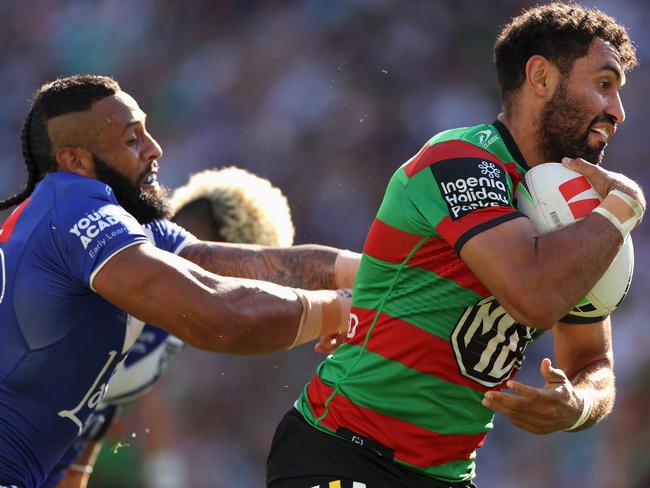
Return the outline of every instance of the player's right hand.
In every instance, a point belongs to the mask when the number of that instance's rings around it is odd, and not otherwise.
[[[581,158],[574,159],[568,158],[563,158],[562,162],[566,167],[579,173],[586,177],[598,193],[604,198],[612,190],[617,189],[633,198],[641,207],[642,213],[646,211],[646,201],[643,191],[639,185],[625,175],[607,170],[597,165],[595,165]]]

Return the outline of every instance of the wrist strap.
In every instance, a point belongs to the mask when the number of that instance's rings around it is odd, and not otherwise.
[[[93,470],[93,466],[89,465],[85,465],[75,464],[74,463],[69,465],[68,469],[72,471],[79,472],[85,474],[92,474]]]
[[[643,208],[635,199],[618,189],[614,189],[608,193],[605,199],[592,211],[600,214],[612,223],[619,230],[624,241],[643,216]]]
[[[311,291],[295,289],[293,290],[300,299],[303,306],[303,311],[296,336],[289,349],[323,336],[327,336],[343,330],[347,327],[351,306],[351,294],[349,290],[323,290]]]
[[[591,413],[593,405],[593,399],[591,395],[585,394],[583,397],[583,402],[582,411],[578,419],[571,427],[564,429],[565,431],[569,432],[577,429],[583,425],[588,419]]]
[[[361,259],[361,254],[347,250],[343,250],[337,255],[334,267],[336,287],[342,289],[350,289],[353,287],[355,278]]]
[[[288,347],[291,349],[300,344],[307,342],[320,336],[320,332],[322,327],[322,308],[321,303],[317,300],[310,300],[305,292],[298,290],[294,290],[302,303],[303,309],[297,333],[293,343]]]

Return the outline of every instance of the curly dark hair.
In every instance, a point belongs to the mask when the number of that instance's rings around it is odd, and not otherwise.
[[[619,53],[622,67],[626,72],[637,65],[636,51],[625,28],[612,17],[597,9],[585,7],[575,3],[555,2],[525,10],[518,16],[513,18],[501,31],[496,40],[494,47],[494,61],[497,71],[503,105],[507,110],[511,103],[512,94],[524,83],[526,62],[534,55],[544,56],[558,67],[563,75],[569,74],[576,60],[586,55],[594,38],[599,38],[610,43]]]
[[[19,204],[31,195],[37,182],[46,174],[56,168],[56,163],[52,154],[52,147],[47,128],[47,121],[51,118],[72,112],[89,110],[93,103],[121,91],[118,83],[110,77],[93,75],[77,75],[57,79],[41,86],[36,92],[33,98],[30,110],[25,120],[21,135],[23,156],[28,174],[28,178],[25,188],[14,196],[0,202],[0,210]]]

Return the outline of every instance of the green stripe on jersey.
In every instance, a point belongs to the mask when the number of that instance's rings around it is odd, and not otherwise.
[[[377,214],[378,219],[394,228],[408,233],[425,236],[440,236],[434,229],[438,222],[448,214],[448,210],[440,191],[430,171],[423,171],[414,177],[409,179],[400,167],[392,177],[387,187],[384,198]],[[427,216],[421,213],[421,208],[427,209]]]
[[[472,435],[492,429],[493,411],[484,407],[481,403],[483,393],[464,386],[447,382],[434,376],[425,374],[372,352],[350,344],[342,344],[334,356],[323,363],[317,372],[324,383],[332,387],[336,384],[338,392],[355,404],[418,426],[435,433],[446,434],[463,434]],[[403,395],[405,384],[409,386],[409,402],[394,402]],[[355,364],[353,374],[348,376],[348,368],[351,364]],[[453,409],[448,407],[453,399]],[[433,410],[437,415],[430,415]]]
[[[431,271],[415,267],[406,266],[401,269],[400,274],[381,311],[393,317],[398,318],[427,331],[447,341],[453,328],[467,307],[479,301],[482,297],[473,291],[465,288],[450,279],[443,278]],[[363,266],[359,271],[355,285],[353,297],[353,305],[361,308],[377,310],[388,290],[387,284],[391,283],[400,265],[385,262],[364,254]]]
[[[483,149],[491,153],[503,163],[515,163],[519,173],[525,173],[526,169],[519,164],[508,150],[506,145],[497,129],[492,124],[483,124],[477,126],[452,129],[437,134],[428,141],[429,145],[452,140],[461,140]]]

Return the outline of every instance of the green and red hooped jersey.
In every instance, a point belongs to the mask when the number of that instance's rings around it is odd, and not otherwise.
[[[506,127],[499,122],[438,133],[413,157],[394,173],[367,237],[353,292],[353,306],[346,342],[319,366],[317,374],[296,403],[296,407],[310,424],[330,434],[342,428],[375,441],[394,452],[394,461],[408,468],[444,481],[461,482],[474,478],[476,449],[481,447],[493,421],[493,412],[480,404],[485,391],[502,389],[520,367],[526,345],[540,333],[513,320],[458,256],[462,245],[474,235],[508,220],[523,216],[515,209],[514,190],[528,168]]]

